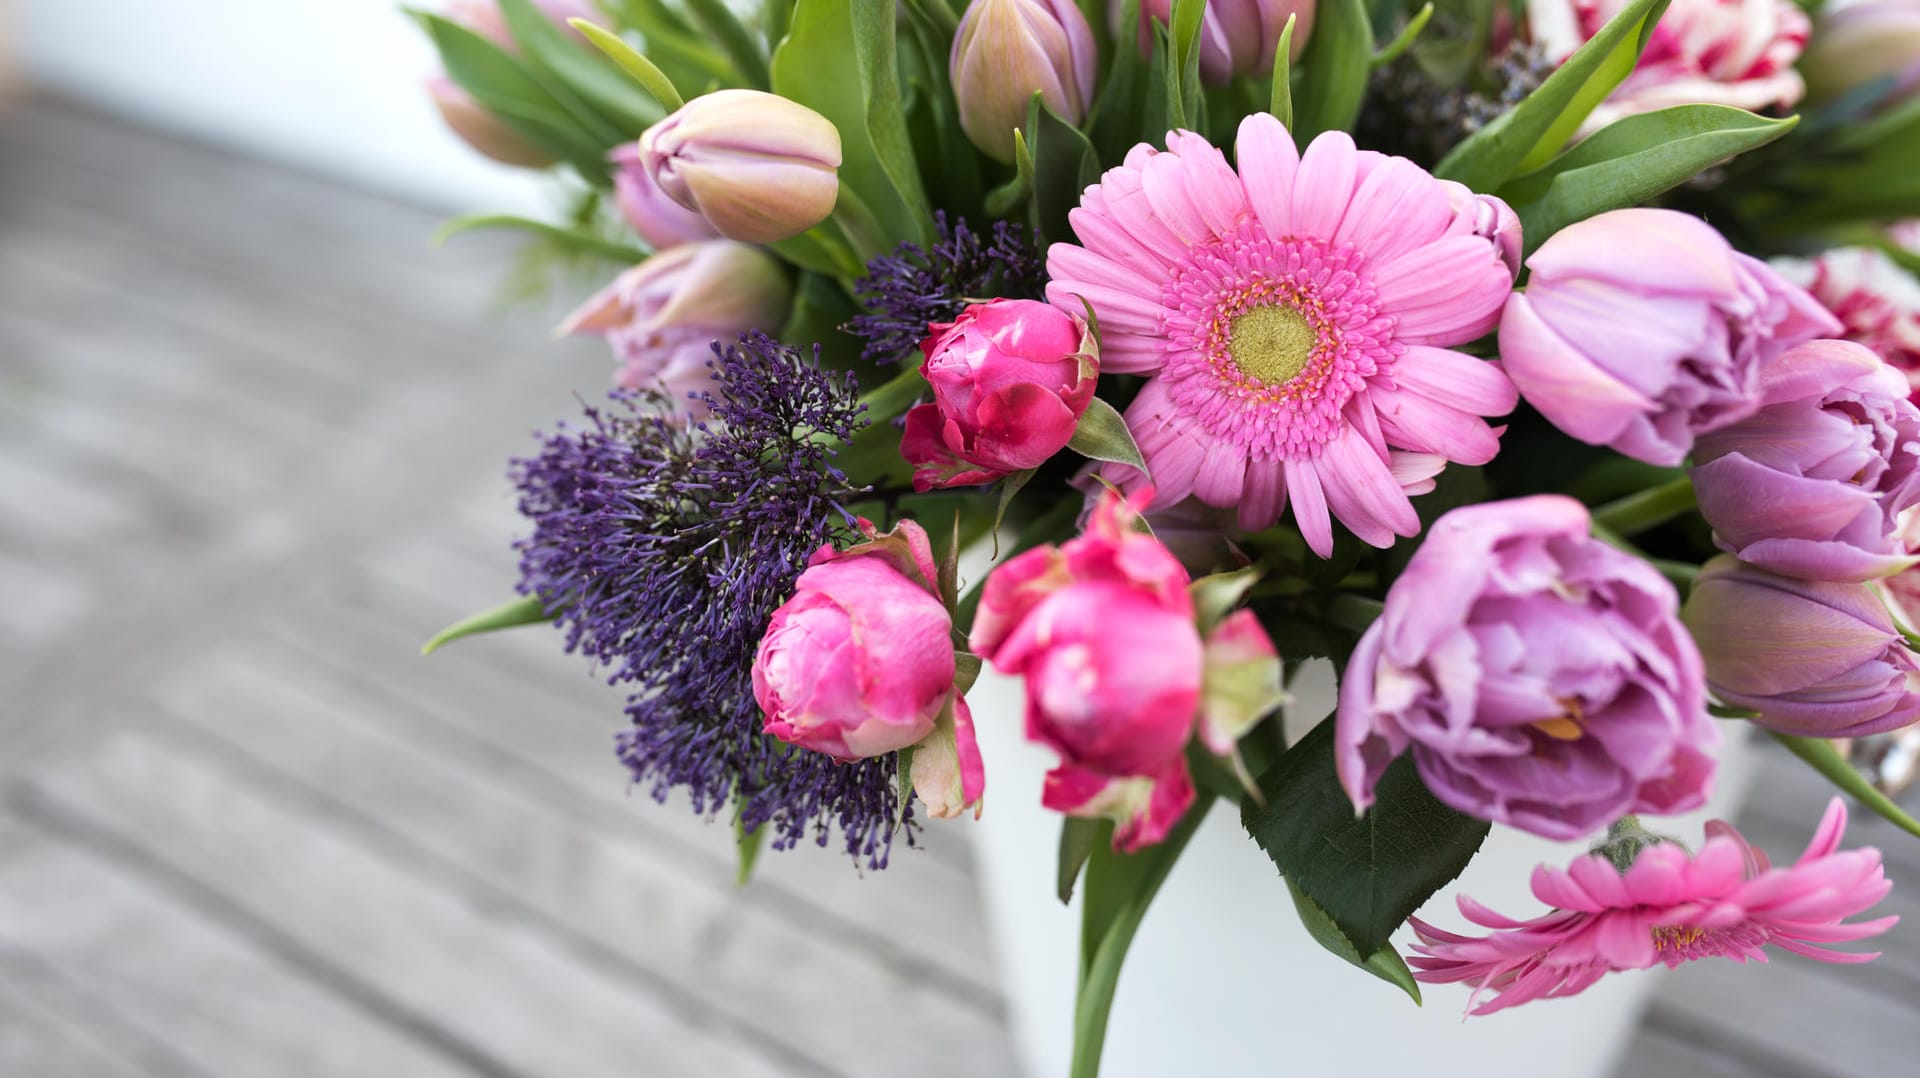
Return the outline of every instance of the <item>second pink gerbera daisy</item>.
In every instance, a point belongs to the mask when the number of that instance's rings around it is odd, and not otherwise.
[[[1288,131],[1269,114],[1244,120],[1236,144],[1238,173],[1218,149],[1191,132],[1171,132],[1164,153],[1142,144],[1086,192],[1070,218],[1080,244],[1055,243],[1048,255],[1049,300],[1073,313],[1090,303],[1101,323],[1102,372],[1154,375],[1125,414],[1164,506],[1194,495],[1209,506],[1237,506],[1240,527],[1253,531],[1276,523],[1289,503],[1307,543],[1324,556],[1332,550],[1331,516],[1376,547],[1419,531],[1409,495],[1426,492],[1445,463],[1483,464],[1497,452],[1497,434],[1481,417],[1505,414],[1516,405],[1515,389],[1494,366],[1446,347],[1478,338],[1494,325],[1512,286],[1519,226],[1505,204],[1433,177],[1408,160],[1356,149],[1348,135],[1329,131],[1298,155]]]

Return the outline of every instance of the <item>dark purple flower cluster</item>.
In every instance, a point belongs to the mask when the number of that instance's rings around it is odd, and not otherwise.
[[[929,323],[952,321],[970,301],[988,298],[1041,299],[1046,281],[1044,260],[1033,248],[1031,232],[1020,224],[997,220],[989,239],[970,229],[963,219],[950,225],[944,212],[936,211],[935,221],[939,239],[929,250],[904,242],[891,254],[875,258],[867,265],[868,275],[859,282],[855,291],[870,312],[851,319],[844,329],[865,341],[862,358],[885,364],[897,362],[917,348],[928,333]]]
[[[619,757],[662,802],[674,787],[685,787],[696,813],[712,814],[737,802],[745,827],[773,826],[773,848],[790,848],[812,828],[826,846],[831,822],[843,829],[849,852],[884,868],[898,811],[893,754],[846,765],[822,754],[794,750],[764,735],[749,676],[755,647],[813,551],[851,526],[842,504],[857,492],[833,463],[833,448],[865,425],[853,378],[823,371],[813,359],[756,332],[723,351],[716,342],[710,419],[689,429],[658,396],[616,391],[611,407],[587,410],[588,425],[550,434],[538,456],[514,463],[511,475],[534,533],[520,542],[522,594],[538,595],[557,616],[569,648],[610,670],[610,681],[634,686],[626,708],[633,725],[619,736]]]

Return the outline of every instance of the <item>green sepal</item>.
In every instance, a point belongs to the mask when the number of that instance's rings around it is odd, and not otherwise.
[[[1304,147],[1312,138],[1326,131],[1351,129],[1359,115],[1372,65],[1374,47],[1371,24],[1364,0],[1329,0],[1318,7],[1314,30],[1301,59],[1302,81],[1294,106],[1296,144]]]
[[[1203,639],[1243,602],[1263,574],[1256,565],[1230,572],[1218,573],[1196,579],[1190,585],[1190,593],[1195,604],[1197,625]]]
[[[1368,972],[1405,992],[1417,1006],[1422,1004],[1421,993],[1411,971],[1402,957],[1391,945],[1386,945],[1364,957],[1327,914],[1289,880],[1287,885],[1302,924],[1312,938],[1326,950],[1347,962]]]
[[[555,616],[548,613],[542,600],[536,597],[526,597],[507,602],[491,609],[462,619],[437,633],[423,645],[421,655],[428,655],[451,642],[467,636],[553,621]]]
[[[1129,465],[1143,472],[1148,471],[1144,459],[1121,414],[1103,399],[1095,397],[1077,424],[1068,446],[1072,450],[1091,459]]]
[[[1079,876],[1095,849],[1110,845],[1113,826],[1110,820],[1068,816],[1063,818],[1059,847],[1056,886],[1056,893],[1063,905],[1070,902]]]
[[[1000,480],[996,508],[991,532],[993,538],[994,556],[998,556],[999,532],[1007,510],[1015,497],[1033,477],[1037,469],[1027,469],[1021,471],[1010,473]]]
[[[1920,823],[1880,790],[1873,786],[1870,780],[1844,758],[1830,740],[1789,735],[1770,731],[1771,735],[1835,786],[1904,831],[1920,838]]]
[[[983,668],[983,661],[980,656],[962,651],[956,651],[956,664],[955,690],[964,696],[973,686]]]

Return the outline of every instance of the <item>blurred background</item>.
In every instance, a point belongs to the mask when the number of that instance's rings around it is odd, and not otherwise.
[[[0,1076],[872,1076],[1014,1076],[1003,996],[964,827],[944,827],[870,879],[824,849],[766,856],[752,887],[736,889],[728,829],[629,791],[611,748],[619,701],[539,629],[475,639],[425,661],[418,644],[442,624],[507,597],[514,577],[505,461],[609,379],[602,346],[550,340],[557,317],[601,282],[565,280],[543,299],[510,287],[516,242],[489,235],[428,244],[442,217],[482,207],[540,214],[557,203],[541,177],[487,163],[445,131],[420,86],[436,65],[425,39],[389,0],[0,0]],[[1920,921],[1910,918],[1880,963],[1842,972],[1784,956],[1764,971],[1703,962],[1667,979],[1616,1073],[1637,1076],[1824,1078],[1915,1073],[1903,1032],[1920,1012]],[[1742,824],[1755,841],[1788,856],[1802,845],[1826,794],[1789,760],[1768,756]],[[1885,848],[1898,888],[1887,912],[1920,913],[1920,846],[1865,818],[1854,835]],[[1485,1075],[1526,1075],[1525,1060],[1487,1060]],[[1464,999],[1436,990],[1427,1006],[1452,1010]],[[1351,975],[1331,964],[1287,976]]]

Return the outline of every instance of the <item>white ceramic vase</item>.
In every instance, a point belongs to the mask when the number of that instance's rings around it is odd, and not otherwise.
[[[1301,929],[1281,878],[1229,809],[1216,806],[1173,870],[1135,939],[1120,980],[1103,1059],[1102,1078],[1156,1078],[1214,1074],[1370,1078],[1607,1078],[1658,978],[1656,972],[1613,976],[1574,999],[1547,1001],[1463,1022],[1468,990],[1452,985],[1425,986],[1425,1006],[1416,1007],[1396,989],[1326,953]],[[1059,1078],[1069,1071],[1079,914],[1053,897],[1060,818],[1038,806],[1042,778],[1052,754],[1022,741],[1019,685],[987,672],[969,694],[989,774],[987,809],[976,844],[1017,1047],[1029,1078]],[[1462,878],[1433,898],[1420,914],[1440,927],[1466,928],[1453,903],[1462,890],[1506,913],[1526,917],[1543,911],[1528,891],[1528,876],[1537,862],[1563,863],[1585,845],[1551,843],[1498,826]],[[1726,748],[1714,803],[1707,812],[1655,821],[1660,829],[1694,837],[1710,815],[1731,818],[1751,775],[1744,725],[1726,724],[1735,739]],[[1296,737],[1332,709],[1332,669],[1322,661],[1298,682],[1288,730]]]

